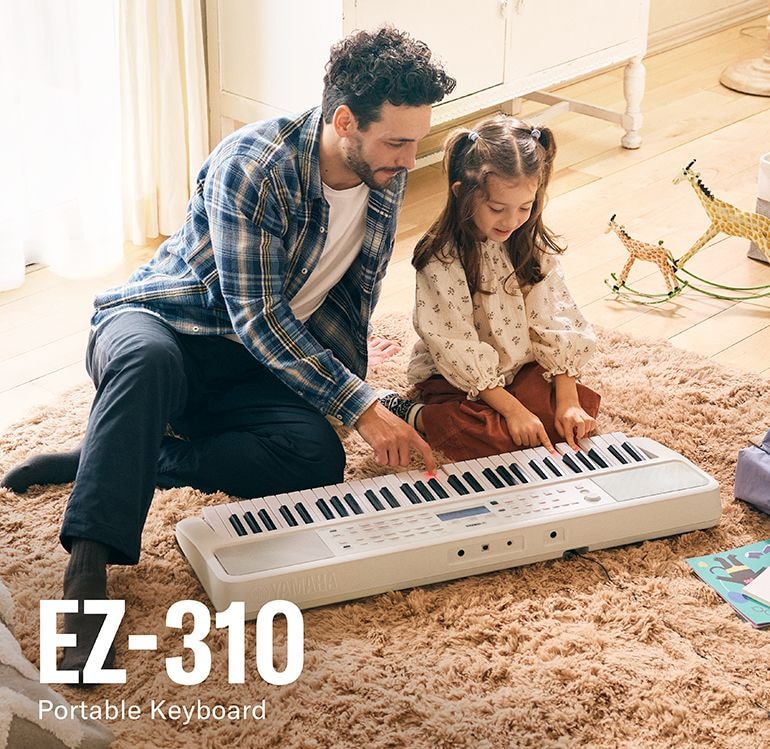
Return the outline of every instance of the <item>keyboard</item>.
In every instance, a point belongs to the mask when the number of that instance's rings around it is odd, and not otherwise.
[[[283,494],[230,502],[205,508],[201,517],[184,519],[176,526],[177,541],[216,609],[222,610],[235,600],[246,602],[247,616],[253,617],[264,602],[284,597],[305,608],[556,558],[569,551],[582,552],[713,526],[719,521],[721,506],[717,482],[687,459],[654,440],[611,433],[581,440],[577,453],[564,443],[557,444],[555,457],[541,447],[445,465],[433,476],[411,471]]]

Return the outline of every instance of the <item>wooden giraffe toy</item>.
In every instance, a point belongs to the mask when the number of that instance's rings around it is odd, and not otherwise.
[[[711,239],[720,232],[733,236],[748,238],[759,248],[770,261],[770,218],[751,212],[741,210],[715,197],[700,179],[700,174],[692,170],[695,158],[674,178],[674,185],[685,179],[690,182],[710,219],[711,223],[707,230],[679,260],[675,261],[675,265],[680,268]]]
[[[615,285],[611,286],[613,291],[618,291],[623,286],[634,263],[638,259],[652,262],[657,265],[664,279],[670,296],[680,291],[679,283],[674,273],[672,254],[662,246],[662,240],[657,246],[634,239],[628,235],[623,226],[618,225],[615,221],[616,214],[612,214],[606,232],[614,231],[620,239],[628,252],[629,256]]]

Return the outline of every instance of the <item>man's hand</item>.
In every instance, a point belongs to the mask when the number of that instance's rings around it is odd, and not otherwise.
[[[427,471],[432,472],[436,470],[436,464],[430,446],[415,430],[376,401],[361,416],[356,423],[355,427],[363,439],[372,447],[376,461],[382,465],[405,468],[409,465],[412,450],[418,452],[423,458]]]
[[[368,338],[368,363],[370,367],[380,364],[392,356],[398,353],[401,349],[401,345],[396,341],[389,340],[384,338],[374,337]]]

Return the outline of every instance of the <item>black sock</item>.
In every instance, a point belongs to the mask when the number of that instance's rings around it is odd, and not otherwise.
[[[17,493],[26,492],[29,487],[35,484],[59,484],[74,481],[78,468],[80,456],[80,446],[68,452],[34,455],[8,472],[0,482],[0,486],[10,489]]]
[[[83,613],[83,599],[106,599],[106,567],[109,551],[108,547],[98,542],[85,539],[73,539],[70,560],[64,575],[64,600],[78,600],[79,604],[78,613],[65,613],[64,618],[64,632],[76,634],[77,639],[76,646],[64,649],[64,655],[58,667],[62,670],[75,670],[79,672],[80,683],[83,684],[83,670],[103,623],[105,617],[101,615]],[[114,649],[111,647],[107,657],[102,668],[110,668],[114,661]]]

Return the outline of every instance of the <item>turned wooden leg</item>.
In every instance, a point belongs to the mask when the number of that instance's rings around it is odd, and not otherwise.
[[[621,123],[626,132],[621,141],[622,146],[628,149],[635,149],[641,146],[641,136],[640,131],[643,119],[641,111],[641,103],[644,91],[646,74],[646,69],[641,61],[641,57],[634,57],[624,68],[624,93],[626,100],[626,109]]]

